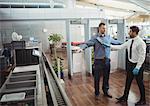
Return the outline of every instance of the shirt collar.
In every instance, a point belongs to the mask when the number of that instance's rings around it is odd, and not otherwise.
[[[101,37],[105,37],[105,34],[98,33],[99,36]]]
[[[132,38],[132,40],[135,40],[139,38],[139,36],[135,36],[137,37]]]

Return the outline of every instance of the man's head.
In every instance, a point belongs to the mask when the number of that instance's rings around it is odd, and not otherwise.
[[[105,23],[101,23],[99,24],[98,33],[104,34],[106,30],[106,28]]]
[[[128,34],[130,35],[130,38],[133,38],[137,36],[138,35],[139,29],[137,26],[132,26],[131,25],[130,30]]]

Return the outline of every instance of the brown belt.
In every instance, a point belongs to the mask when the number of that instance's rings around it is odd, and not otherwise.
[[[100,59],[96,59],[96,60],[100,60],[100,61],[104,62],[108,59],[110,60],[108,61],[112,61],[108,58],[104,57],[105,58]]]

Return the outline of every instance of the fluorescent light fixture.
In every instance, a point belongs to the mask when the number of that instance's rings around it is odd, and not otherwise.
[[[44,34],[45,33],[48,31],[45,27],[43,30]]]

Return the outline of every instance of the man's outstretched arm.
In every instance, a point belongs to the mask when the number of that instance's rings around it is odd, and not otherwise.
[[[91,39],[84,43],[78,46],[81,48],[77,51],[80,52],[84,50],[89,47],[94,46],[95,42],[96,42],[95,39],[96,37],[95,36],[91,38]]]
[[[120,45],[113,45],[109,46],[112,48],[110,49],[118,50],[122,49],[126,49],[127,47],[128,42],[126,42]]]

